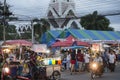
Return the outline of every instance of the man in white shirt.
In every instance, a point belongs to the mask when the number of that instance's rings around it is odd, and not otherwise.
[[[84,71],[87,70],[89,73],[89,68],[90,56],[88,52],[87,51],[84,55],[85,66]]]
[[[116,59],[115,52],[114,51],[110,51],[109,55],[108,53],[109,63],[109,69],[112,71],[110,72],[114,72],[115,67],[115,63]]]
[[[66,56],[67,62],[67,70],[71,69],[70,68],[70,63],[71,57],[69,53],[67,51],[67,58]]]

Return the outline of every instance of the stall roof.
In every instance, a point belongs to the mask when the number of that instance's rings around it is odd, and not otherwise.
[[[81,30],[73,29],[69,29],[69,32],[77,38],[80,39],[85,39],[98,40],[120,40],[120,32],[110,31],[103,31],[89,30]]]
[[[46,43],[53,42],[51,43],[55,42],[56,38],[65,38],[69,36],[70,35],[74,36],[76,39],[80,39],[95,40],[120,40],[120,31],[103,31],[91,30],[87,30],[73,29],[68,29],[64,30],[53,30],[45,33],[44,35],[45,36],[41,38],[41,42],[45,42]],[[45,41],[46,40],[48,41]]]

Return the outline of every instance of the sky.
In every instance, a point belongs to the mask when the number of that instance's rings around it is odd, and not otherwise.
[[[32,17],[36,17],[38,18],[45,17],[45,15],[47,12],[48,6],[50,2],[50,0],[6,0],[7,3],[11,6],[10,8],[13,13],[17,15],[21,15],[22,17],[22,15]],[[97,10],[99,14],[106,14],[118,12],[120,13],[120,0],[74,0],[75,4],[76,12],[77,16],[85,16],[83,15],[91,13],[96,10]],[[115,15],[113,16],[106,16],[110,21],[111,22],[110,26],[114,28],[116,31],[120,31],[120,15]],[[5,0],[0,0],[0,1],[4,1]]]

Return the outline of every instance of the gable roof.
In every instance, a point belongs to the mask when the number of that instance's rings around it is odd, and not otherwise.
[[[99,40],[120,40],[120,32],[110,31],[103,31],[89,30],[83,30],[73,29],[68,30],[72,33],[70,34],[72,34],[78,38],[79,39],[86,39]]]
[[[74,38],[82,40],[82,39],[85,40],[96,40],[94,41],[101,40],[109,41],[114,40],[120,40],[120,31],[101,31],[91,30],[87,30],[73,29],[68,29],[64,30],[55,30],[47,31],[50,33],[43,36],[45,37],[46,35],[46,39],[43,39],[44,41],[47,40],[46,42],[48,42],[52,40],[54,40],[54,41],[58,38],[66,38],[70,35],[72,35]],[[51,37],[48,37],[49,34]]]

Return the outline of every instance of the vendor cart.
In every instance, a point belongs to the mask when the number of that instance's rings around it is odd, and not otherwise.
[[[47,76],[51,79],[59,80],[61,78],[60,67],[61,69],[60,65],[48,65],[50,66],[46,66],[46,76]]]
[[[58,56],[53,56],[55,55],[50,56],[50,51],[47,47],[47,45],[43,44],[35,44],[32,46],[32,50],[37,53],[38,53],[37,56],[36,60],[37,59],[36,63],[37,62],[39,70],[39,78],[41,80],[59,80],[61,77],[61,71],[60,73],[61,67],[61,58]],[[34,75],[37,77],[38,75],[35,74],[38,74],[37,71]]]
[[[60,73],[61,67],[61,62],[56,60],[53,60],[53,58],[47,59],[49,58],[47,58],[43,59],[41,62],[40,60],[40,64],[43,64],[39,66],[39,78],[43,80],[45,79],[46,80],[46,79],[53,80],[59,80],[61,77],[61,71]],[[49,63],[46,63],[47,62]],[[35,75],[36,75],[36,74],[35,73]]]

